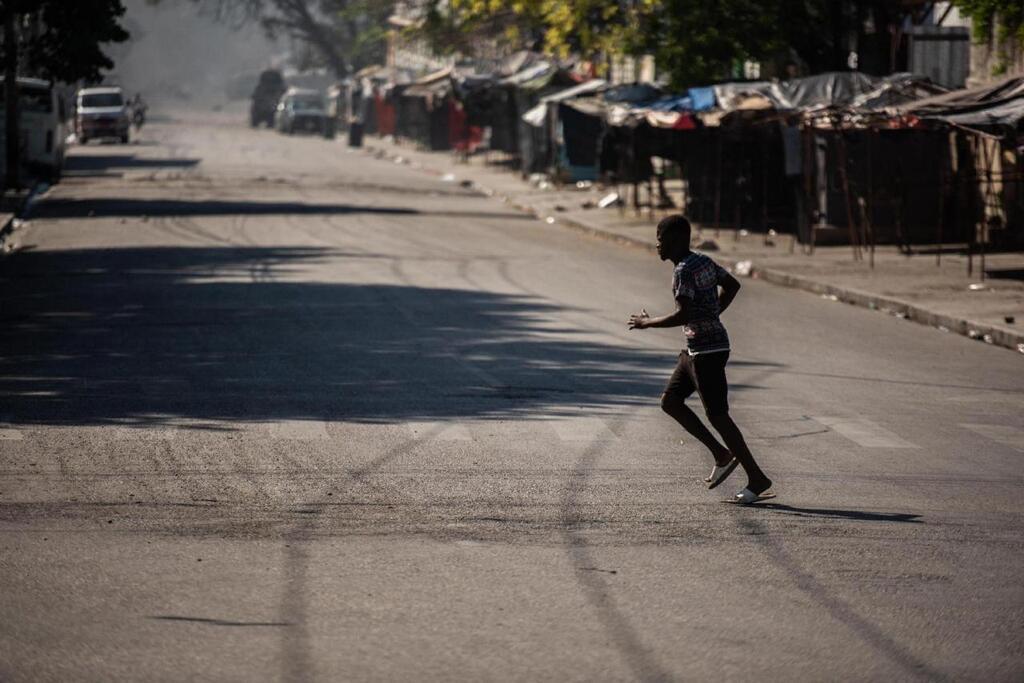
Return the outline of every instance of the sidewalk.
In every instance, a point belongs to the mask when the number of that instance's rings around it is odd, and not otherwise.
[[[855,263],[850,246],[819,247],[813,255],[806,255],[790,235],[779,235],[766,242],[765,235],[724,230],[717,235],[706,227],[693,236],[695,246],[710,239],[719,249],[702,248],[735,272],[777,284],[814,292],[837,301],[857,305],[1024,353],[1024,253],[987,255],[985,282],[981,281],[979,257],[974,258],[974,274],[968,278],[966,254],[945,253],[937,266],[935,254],[901,255],[894,246],[876,248],[874,270],[865,259]],[[666,213],[635,215],[633,209],[595,208],[608,189],[536,186],[520,178],[519,174],[475,157],[467,162],[456,160],[450,152],[422,152],[410,146],[375,137],[368,140],[364,151],[442,176],[446,180],[470,185],[550,224],[560,225],[629,245],[654,250],[654,223]]]

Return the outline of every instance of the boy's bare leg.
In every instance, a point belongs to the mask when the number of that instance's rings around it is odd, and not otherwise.
[[[721,436],[729,450],[739,461],[748,476],[748,489],[757,494],[763,493],[770,487],[772,482],[759,467],[750,451],[740,430],[728,413],[709,416],[709,420]]]
[[[694,412],[681,400],[675,399],[669,396],[663,396],[661,405],[663,410],[674,419],[690,434],[706,446],[713,455],[716,465],[721,466],[727,465],[732,457],[729,449],[720,443]]]

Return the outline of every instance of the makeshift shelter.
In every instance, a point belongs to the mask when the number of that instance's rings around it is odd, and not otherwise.
[[[562,137],[562,130],[559,123],[558,110],[559,103],[582,95],[596,92],[606,87],[606,82],[601,79],[592,79],[540,97],[538,103],[519,117],[526,127],[520,134],[522,168],[525,173],[551,170],[559,165],[559,153]]]
[[[430,150],[446,150],[451,148],[450,122],[451,116],[449,109],[451,102],[453,68],[449,67],[424,76],[403,89],[398,98],[395,134],[409,139]]]
[[[949,131],[948,171],[942,183],[949,196],[942,222],[946,226],[969,224],[971,232],[967,240],[971,248],[1024,248],[1024,76],[1014,76],[988,86],[955,91],[909,104],[898,110],[902,115],[917,120],[924,127]],[[948,239],[948,228],[938,232],[942,240]]]

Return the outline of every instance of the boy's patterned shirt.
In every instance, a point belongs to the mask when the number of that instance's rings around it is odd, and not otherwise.
[[[687,305],[688,315],[684,330],[690,355],[730,350],[729,336],[719,318],[720,310],[719,304],[718,285],[726,271],[706,255],[692,252],[674,268],[672,286],[674,299]]]

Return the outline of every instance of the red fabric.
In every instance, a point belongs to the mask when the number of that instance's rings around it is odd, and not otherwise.
[[[687,113],[681,113],[672,128],[676,130],[693,130],[697,128],[697,122],[691,114]]]
[[[468,134],[467,117],[465,112],[460,103],[450,99],[448,102],[448,115],[449,145],[454,149],[467,151],[468,145]]]
[[[467,116],[461,104],[453,100],[448,101],[449,145],[456,150],[471,153],[479,147],[483,138],[483,129],[478,126],[468,125]]]
[[[395,131],[396,117],[395,107],[386,101],[379,93],[374,93],[374,105],[377,124],[378,134],[382,135],[393,135]]]

